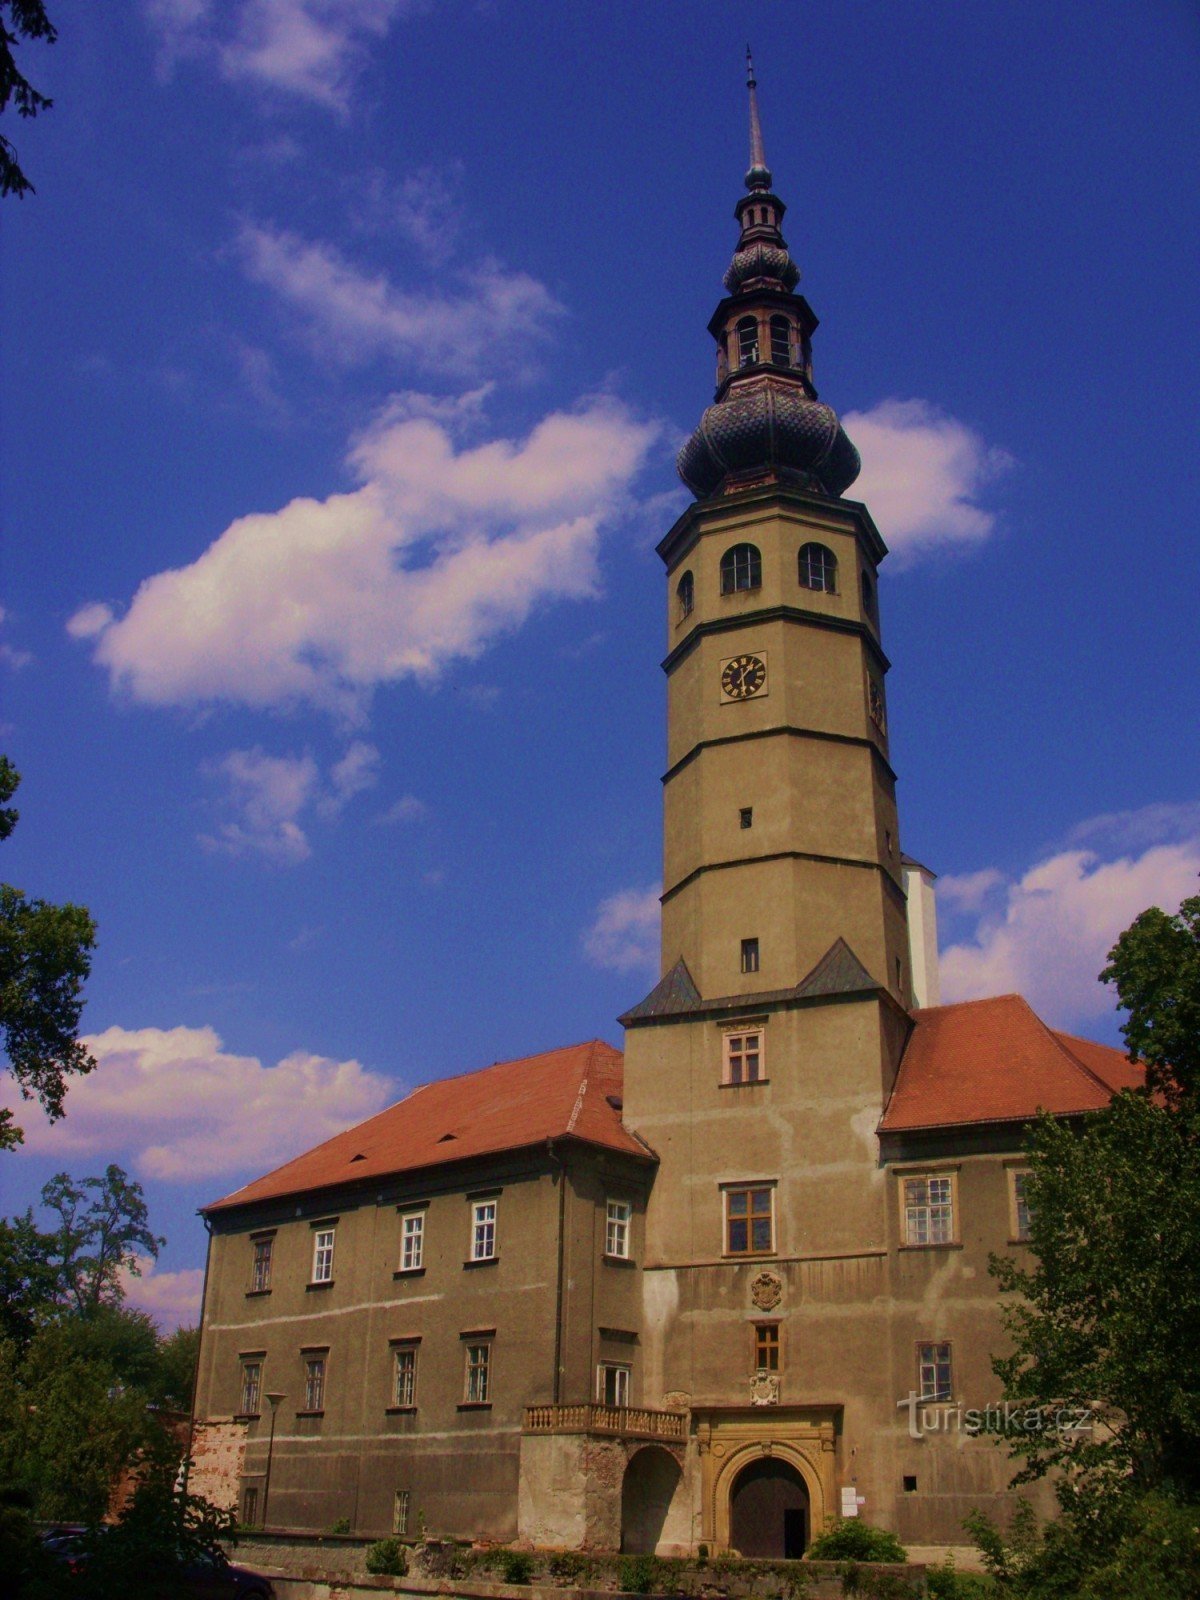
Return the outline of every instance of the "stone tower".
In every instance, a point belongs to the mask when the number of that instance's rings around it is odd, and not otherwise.
[[[703,1524],[676,1535],[731,1543],[716,1479],[744,1449],[791,1453],[809,1500],[796,1514],[816,1522],[834,1511],[834,1445],[858,1378],[888,1344],[884,1314],[868,1309],[883,1285],[885,1198],[874,1133],[911,1024],[907,929],[894,786],[888,744],[877,570],[887,550],[865,506],[841,498],[859,473],[859,455],[814,386],[811,339],[817,325],[781,230],[785,210],[766,167],[752,67],[749,75],[751,163],[735,213],[741,232],[709,330],[717,344],[716,397],[678,457],[680,476],[697,497],[658,546],[667,570],[668,759],[664,782],[663,978],[627,1016],[624,1121],[658,1153],[661,1165],[647,1211],[644,1314],[646,1402],[688,1406],[701,1443]],[[749,1554],[746,1528],[732,1541]],[[703,1447],[725,1429],[720,1451]]]

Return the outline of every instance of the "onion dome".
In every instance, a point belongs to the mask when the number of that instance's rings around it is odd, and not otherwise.
[[[818,323],[806,300],[794,292],[801,276],[779,228],[786,206],[774,192],[764,152],[753,67],[747,50],[750,121],[750,166],[745,179],[747,191],[735,208],[741,236],[723,282],[728,292],[708,326],[718,343],[717,396],[676,460],[681,479],[700,498],[716,493],[727,480],[788,477],[812,491],[832,497],[840,496],[857,478],[862,462],[832,408],[820,401],[812,380],[811,335]]]

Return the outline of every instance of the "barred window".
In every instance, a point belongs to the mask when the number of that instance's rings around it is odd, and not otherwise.
[[[394,1352],[394,1403],[397,1407],[410,1408],[415,1406],[415,1389],[417,1365],[417,1346],[413,1344],[397,1346]]]
[[[1015,1171],[1011,1173],[1012,1191],[1012,1209],[1014,1228],[1014,1237],[1021,1241],[1028,1241],[1030,1234],[1032,1212],[1027,1193],[1027,1186],[1030,1175],[1028,1171]]]
[[[791,330],[787,317],[777,315],[770,318],[771,359],[773,364],[784,366],[791,366]]]
[[[757,362],[759,358],[758,341],[758,325],[755,317],[743,317],[737,324],[736,328],[738,339],[739,365],[743,366]]]
[[[409,1526],[411,1502],[411,1491],[407,1489],[397,1489],[394,1496],[393,1533],[402,1537],[407,1535],[409,1531]]]

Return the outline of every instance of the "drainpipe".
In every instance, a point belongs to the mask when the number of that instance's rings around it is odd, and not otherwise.
[[[196,1417],[207,1292],[212,1244],[212,1226],[207,1215],[200,1213],[206,1232],[206,1254],[198,1328],[198,1335],[194,1369],[186,1452],[184,1458],[181,1480],[181,1491],[185,1499],[189,1488],[189,1480],[196,1424]]]
[[[558,1164],[559,1176],[556,1300],[553,1387],[553,1402],[556,1407],[561,1403],[564,1288],[566,1179],[566,1164],[556,1148],[557,1141],[552,1137],[547,1140],[548,1155]]]

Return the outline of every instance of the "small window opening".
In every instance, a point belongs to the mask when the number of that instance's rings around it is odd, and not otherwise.
[[[747,317],[740,320],[737,325],[739,365],[743,366],[756,363],[759,359],[758,342],[758,326],[755,318]]]
[[[755,1367],[758,1371],[777,1372],[780,1366],[780,1331],[778,1323],[761,1323],[754,1326],[755,1341],[754,1360]]]
[[[874,615],[874,590],[870,579],[865,571],[861,576],[862,603],[865,611],[870,615]]]
[[[773,316],[770,321],[771,359],[773,364],[788,367],[791,363],[790,334],[790,325],[784,316]]]
[[[895,957],[896,987],[898,992],[902,990],[903,984],[903,971],[902,962],[900,957]]]
[[[741,940],[741,972],[746,973],[758,973],[760,957],[759,950],[759,941],[756,937]]]
[[[741,591],[755,590],[761,587],[761,554],[756,546],[749,544],[739,544],[729,548],[723,555],[720,563],[721,591],[723,595]]]
[[[837,592],[837,561],[833,552],[822,544],[809,542],[800,548],[798,559],[800,585],[809,590],[832,594]]]
[[[676,589],[678,621],[682,621],[690,615],[694,607],[694,574],[689,570],[682,575]]]
[[[750,829],[753,824],[753,807],[744,807],[739,809],[739,821],[741,829]]]
[[[916,1475],[906,1475],[903,1476],[903,1488],[904,1492],[908,1493],[917,1492],[918,1482]]]

